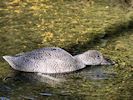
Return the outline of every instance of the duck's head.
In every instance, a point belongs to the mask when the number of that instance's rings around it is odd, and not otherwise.
[[[83,63],[86,65],[112,65],[113,64],[112,61],[109,61],[105,58],[103,56],[99,51],[95,50],[89,50],[85,52],[76,56],[76,58],[78,58],[81,62],[82,60],[82,64]]]

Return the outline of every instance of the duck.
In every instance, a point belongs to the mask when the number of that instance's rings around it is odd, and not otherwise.
[[[9,64],[14,70],[26,72],[44,73],[50,74],[55,73],[66,73],[71,72],[85,68],[88,65],[111,65],[111,62],[107,61],[104,57],[99,51],[95,50],[89,50],[80,54],[73,56],[69,53],[63,49],[58,47],[45,47],[43,48],[42,48],[27,52],[14,55],[15,56],[10,56],[6,55],[2,57],[9,63]]]

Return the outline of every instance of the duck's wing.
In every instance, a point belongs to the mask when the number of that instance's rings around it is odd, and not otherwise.
[[[57,47],[46,47],[48,48],[43,48],[34,50],[29,52],[23,53],[25,52],[20,53],[15,55],[15,57],[20,57],[18,56],[22,57],[21,56],[33,59],[44,59],[43,58],[45,54],[45,57],[52,56],[54,56],[50,53],[59,53],[59,52],[63,53],[67,54],[65,53],[69,54],[69,53],[62,49]],[[35,57],[36,57],[37,58],[35,58]]]

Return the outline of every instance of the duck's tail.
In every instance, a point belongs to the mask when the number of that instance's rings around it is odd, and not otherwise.
[[[4,59],[8,62],[11,67],[12,67],[16,66],[14,64],[14,60],[13,62],[14,58],[15,57],[9,56],[3,56]]]

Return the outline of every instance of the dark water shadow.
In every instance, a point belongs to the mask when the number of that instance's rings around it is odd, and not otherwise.
[[[84,43],[85,44],[79,44],[81,43],[74,45],[76,44],[73,44],[69,46],[68,47],[67,51],[74,55],[81,53],[87,50],[95,48],[95,47],[100,45],[101,43],[102,38],[104,40],[111,40],[119,37],[125,34],[126,31],[127,32],[132,31],[133,29],[133,20],[129,20],[129,21],[121,23],[115,23],[115,24],[113,27],[112,25],[107,27],[105,30],[105,34],[99,34],[97,35],[89,41]],[[129,35],[132,33],[128,33],[128,34],[126,33],[127,34],[125,35]]]

